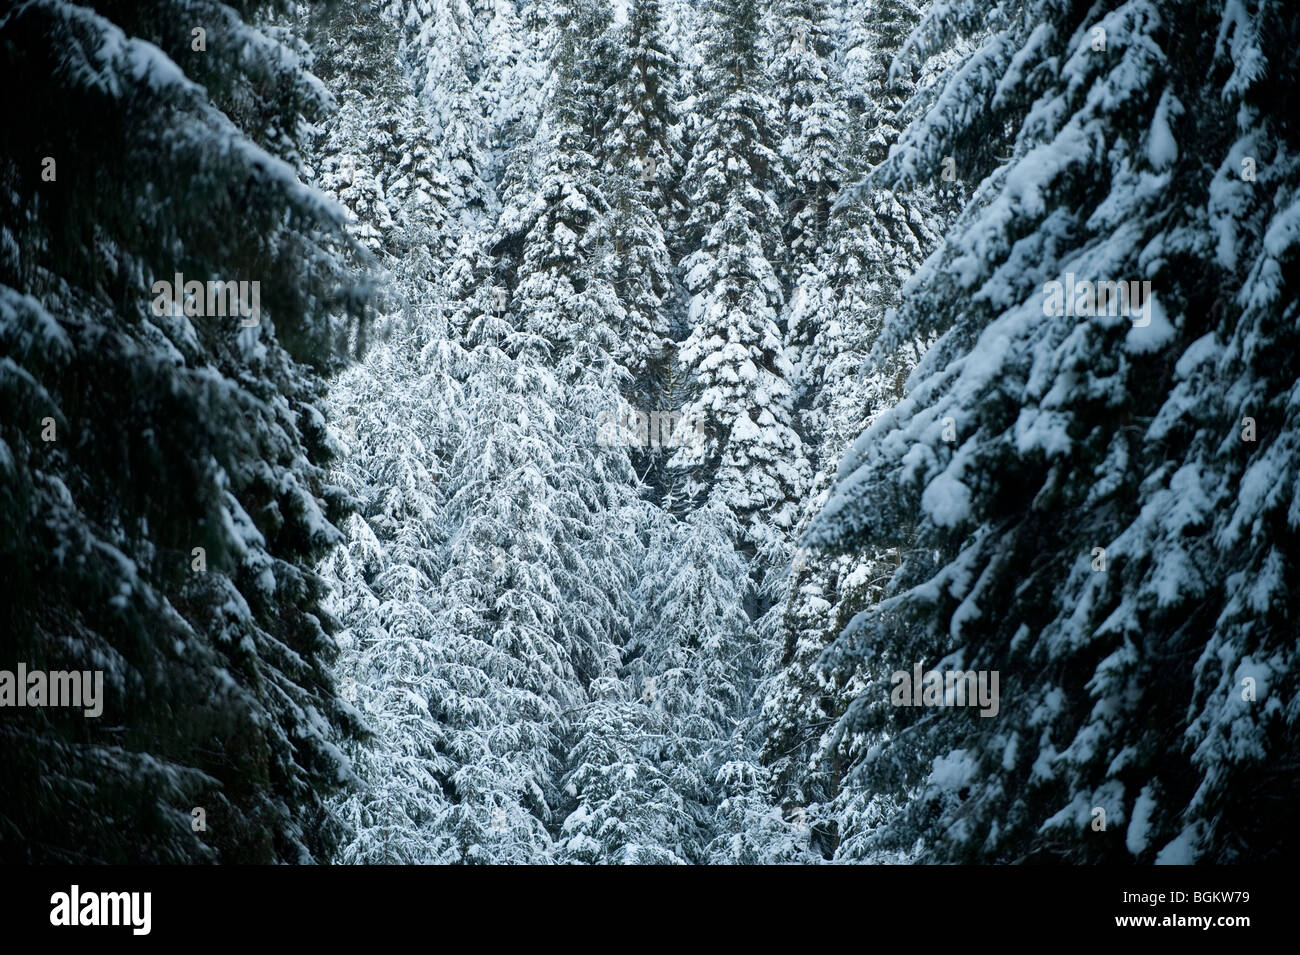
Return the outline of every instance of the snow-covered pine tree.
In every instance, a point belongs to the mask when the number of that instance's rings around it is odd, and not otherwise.
[[[459,238],[477,233],[490,231],[492,218],[495,213],[495,192],[488,184],[490,161],[485,142],[484,121],[477,111],[467,78],[457,75],[452,78],[442,97],[444,117],[435,153],[435,166],[446,179],[451,197],[449,211],[457,217],[457,228],[452,232]]]
[[[599,159],[607,159],[615,169],[625,170],[636,177],[646,196],[644,203],[657,217],[665,219],[684,211],[684,197],[678,192],[683,163],[677,102],[680,96],[680,70],[676,59],[666,46],[661,0],[630,0],[627,11],[627,21],[612,44],[617,57],[612,70],[612,84],[607,94],[612,102],[612,115],[597,144]]]
[[[672,263],[669,248],[675,218],[685,210],[679,187],[681,172],[680,131],[675,109],[678,75],[675,61],[663,45],[659,0],[637,0],[628,8],[626,25],[612,37],[611,87],[604,95],[609,99],[610,116],[592,147],[594,159],[603,170],[604,189],[610,202],[616,290],[625,313],[615,353],[634,378],[630,399],[637,408],[663,408],[663,382],[670,360],[670,313],[679,309],[672,295]]]
[[[946,225],[943,205],[935,193],[959,190],[957,184],[948,184],[942,168],[936,181],[918,181],[904,191],[882,184],[860,186],[827,210],[824,238],[796,279],[788,315],[788,341],[796,367],[795,401],[803,410],[800,423],[819,473],[812,496],[820,493],[844,450],[863,424],[903,396],[903,381],[918,359],[925,340],[884,334],[885,314],[899,303],[899,290],[937,243]],[[860,13],[868,22],[853,24],[850,53],[866,57],[861,90],[870,106],[845,133],[852,138],[844,171],[858,179],[884,161],[913,102],[929,99],[933,78],[915,63],[923,59],[909,38],[918,16],[910,3],[889,0]],[[831,59],[855,60],[848,55]]]
[[[883,335],[888,312],[899,304],[901,287],[938,242],[943,223],[932,185],[897,191],[881,186],[859,190],[830,209],[828,227],[815,259],[803,266],[790,297],[788,343],[796,363],[795,398],[815,474],[798,531],[800,535],[824,504],[841,455],[863,427],[904,397],[904,382],[926,343]],[[830,555],[806,549],[796,553],[778,605],[763,622],[764,641],[772,658],[763,706],[764,752],[781,802],[802,808],[802,818],[821,852],[834,853],[839,838],[861,824],[873,826],[876,812],[836,798],[843,754],[829,744],[828,732],[861,689],[862,673],[856,663],[824,668],[821,654],[854,615],[878,599],[899,558],[893,547],[865,547],[853,553]],[[914,23],[899,23],[906,9],[894,5],[858,27],[853,36],[854,50],[871,49],[874,57],[864,93],[872,108],[858,117],[849,154],[852,168],[865,172],[884,158],[895,138],[906,103],[899,90],[917,91],[909,68],[912,52],[905,42]],[[909,58],[891,71],[891,61],[897,53]]]
[[[648,204],[651,198],[632,168],[607,169],[600,177],[609,208],[602,226],[605,233],[608,279],[618,302],[619,321],[613,327],[615,336],[609,347],[614,357],[631,377],[624,392],[638,408],[661,408],[664,380],[671,360],[670,317],[679,299],[673,295],[673,267],[662,217]]]
[[[625,326],[625,313],[614,286],[614,250],[610,234],[610,205],[600,186],[594,160],[586,148],[587,137],[578,124],[584,111],[581,98],[565,85],[561,75],[555,103],[539,133],[538,154],[545,156],[536,193],[514,193],[510,198],[522,198],[527,204],[520,210],[508,209],[503,221],[510,226],[491,248],[494,253],[508,260],[518,248],[509,306],[516,325],[543,345],[544,356],[555,362],[580,348],[587,370],[594,370],[602,356],[607,359],[617,344],[616,336]]]
[[[746,563],[732,545],[740,531],[729,509],[714,500],[679,521],[663,514],[651,525],[651,538],[637,591],[633,636],[626,653],[626,673],[631,685],[654,715],[650,725],[662,730],[652,749],[658,764],[668,776],[672,790],[682,797],[687,817],[672,851],[691,862],[706,862],[719,832],[717,774],[726,762],[749,759],[749,750],[738,737],[757,676],[757,641],[744,607],[749,585]]]
[[[475,94],[474,81],[482,72],[483,45],[480,15],[475,4],[462,0],[370,0],[370,10],[383,9],[384,26],[375,25],[374,34],[383,41],[388,71],[400,64],[408,88],[413,82],[422,111],[418,113],[410,109],[402,98],[385,98],[385,110],[427,129],[431,153],[429,165],[436,175],[437,187],[448,194],[447,211],[458,220],[455,228],[440,229],[449,245],[467,233],[490,228],[493,194],[487,184],[492,174],[492,159],[489,152],[487,123]],[[424,159],[425,149],[403,154],[401,166]],[[400,183],[412,177],[405,170],[397,175]],[[402,53],[398,60],[392,60],[394,46]],[[401,137],[413,146],[411,135]],[[400,30],[396,43],[392,30]],[[368,9],[364,2],[355,9]]]
[[[545,20],[526,28],[514,0],[490,0],[490,10],[476,11],[483,51],[481,68],[474,80],[474,95],[486,122],[486,136],[494,148],[491,178],[495,180],[500,177],[506,151],[519,140],[527,141],[535,129],[540,113],[545,79],[548,71],[550,48],[545,41]]]
[[[330,458],[318,377],[338,342],[331,314],[354,299],[338,250],[345,244],[341,209],[300,182],[303,121],[328,105],[320,84],[304,70],[308,51],[283,28],[242,23],[246,3],[77,4],[36,0],[0,13],[0,71],[10,84],[1,106],[0,180],[5,183],[0,216],[0,482],[0,576],[5,583],[4,667],[102,672],[101,715],[61,708],[6,709],[0,728],[0,856],[9,862],[304,862],[328,858],[341,833],[322,801],[348,774],[338,740],[355,723],[335,695],[327,667],[334,650],[313,563],[336,540],[342,495],[326,485],[321,467]],[[242,308],[210,284],[249,281]]]
[[[781,233],[774,192],[782,181],[781,159],[775,150],[774,105],[765,93],[758,43],[758,8],[753,0],[709,2],[702,112],[709,118],[694,146],[686,174],[692,205],[689,231],[699,248],[683,263],[691,298],[689,320],[694,331],[680,349],[681,364],[695,378],[686,417],[704,427],[705,439],[677,451],[673,463],[690,475],[687,491],[691,498],[717,497],[738,516],[748,553],[775,548],[794,525],[796,502],[807,483],[808,466],[792,422],[790,375],[776,318],[784,296],[772,261],[780,261]]]
[[[843,105],[843,90],[831,55],[832,27],[822,0],[778,0],[768,27],[771,62],[768,67],[781,121],[780,154],[785,162],[789,191],[781,196],[787,249],[786,258],[790,271],[796,275],[805,264],[816,259],[829,223],[831,203],[847,180],[853,144],[849,116]]]
[[[475,174],[482,161],[454,119],[445,119],[422,105],[392,50],[401,44],[396,26],[382,15],[377,3],[362,4],[316,11],[317,73],[334,93],[339,105],[315,147],[320,186],[338,198],[353,214],[352,232],[373,250],[383,249],[388,257],[400,261],[407,256],[429,254],[441,259],[451,255],[454,233],[451,222],[453,214],[471,215],[481,209],[483,189]]]
[[[642,691],[640,698],[621,678],[606,678],[591,685],[592,698],[573,722],[573,745],[563,786],[576,804],[564,820],[557,857],[560,861],[596,864],[685,864],[683,844],[693,823],[686,797],[673,786],[675,765],[663,757],[675,725],[653,705],[653,692]]]
[[[904,124],[899,122],[900,113],[912,95],[910,61],[895,64],[900,53],[904,52],[927,4],[924,0],[848,0],[839,5],[835,57],[851,110],[862,115],[865,130],[879,130],[870,139],[871,146],[866,159],[873,165],[881,161]]]
[[[440,138],[450,126],[464,119],[461,115],[465,87],[480,68],[482,49],[478,19],[469,0],[400,0],[389,7],[389,20],[402,22],[406,41],[403,45],[405,72],[416,80],[421,98],[429,111],[430,123],[436,135]],[[378,6],[385,0],[373,0]]]
[[[592,508],[619,511],[633,499],[635,483],[625,447],[600,443],[602,416],[619,406],[620,395],[630,381],[622,357],[635,354],[643,367],[653,344],[635,338],[617,290],[618,246],[613,230],[611,208],[583,129],[601,109],[603,96],[583,74],[602,75],[607,68],[600,55],[583,54],[583,38],[600,33],[589,45],[598,54],[609,47],[607,12],[585,0],[562,19],[562,40],[558,45],[550,96],[538,138],[546,162],[536,194],[514,192],[509,198],[501,232],[491,247],[503,260],[502,273],[517,284],[507,295],[511,324],[520,331],[508,348],[517,358],[551,365],[563,387],[559,440],[568,444],[572,454],[587,461],[587,472],[601,494],[589,501]]]
[[[572,722],[583,719],[588,684],[616,673],[634,557],[620,509],[629,502],[632,484],[624,450],[596,446],[595,411],[617,399],[618,368],[600,344],[609,337],[601,307],[617,302],[612,295],[578,295],[588,273],[606,267],[593,211],[604,203],[591,184],[590,162],[573,124],[557,125],[571,139],[539,151],[546,196],[513,190],[494,242],[462,233],[446,277],[413,302],[418,314],[446,303],[472,350],[465,355],[431,328],[422,351],[393,380],[401,400],[374,402],[400,430],[422,420],[431,440],[393,451],[422,463],[438,487],[421,491],[391,473],[376,473],[369,482],[399,492],[384,495],[370,522],[388,558],[388,569],[369,586],[386,590],[373,611],[362,602],[353,657],[357,689],[371,722],[383,724],[391,739],[367,748],[361,770],[376,772],[368,792],[341,807],[365,826],[348,850],[390,858],[450,862],[538,862],[550,860],[563,817],[560,784]],[[520,150],[523,181],[534,173],[527,150]],[[519,284],[501,302],[493,292],[512,279]],[[420,535],[416,547],[398,548],[398,536]],[[405,511],[421,500],[436,500],[436,508]],[[395,523],[384,516],[392,506],[405,516]]]
[[[439,666],[443,683],[430,709],[446,730],[445,750],[454,765],[446,781],[456,804],[448,818],[465,861],[550,858],[551,836],[563,819],[553,813],[562,801],[558,786],[572,720],[579,719],[591,685],[617,673],[628,569],[637,563],[617,498],[593,453],[595,428],[586,430],[587,446],[576,440],[583,420],[565,402],[566,387],[536,357],[541,348],[519,332],[507,343],[520,354],[513,359],[489,343],[474,349],[475,369],[466,387],[470,441],[456,451],[449,470],[450,565],[439,584]]]
[[[356,50],[334,38],[328,49],[354,50],[326,74],[341,92],[365,87],[370,96],[356,96],[358,124],[331,126],[320,165],[336,169],[339,156],[357,153],[357,144],[381,140],[387,180],[385,213],[404,227],[376,230],[357,207],[356,232],[373,235],[389,280],[383,299],[393,312],[385,317],[389,335],[335,382],[330,407],[347,453],[337,479],[358,501],[358,513],[347,526],[348,542],[327,561],[325,572],[336,588],[331,608],[345,625],[336,675],[364,718],[371,735],[352,750],[359,784],[335,803],[335,811],[353,830],[339,857],[352,862],[450,862],[493,857],[476,845],[462,787],[453,781],[464,765],[447,740],[480,739],[469,719],[451,720],[442,712],[461,657],[472,655],[477,645],[449,639],[440,586],[456,560],[450,495],[458,452],[474,446],[466,397],[475,365],[452,333],[474,307],[475,262],[481,258],[483,213],[496,201],[478,175],[476,121],[466,108],[463,71],[451,68],[469,57],[453,43],[473,45],[468,23],[461,34],[420,19],[418,10],[405,21],[419,45],[432,35],[445,46],[407,62],[414,79],[397,74],[390,59],[376,64],[363,54],[369,49],[390,50],[398,45],[393,21],[379,19],[372,8],[364,18],[353,11],[331,30],[357,29],[371,46]],[[439,133],[428,124],[441,128],[434,168],[461,169],[456,188],[434,191],[416,176]],[[506,805],[488,802],[487,841],[498,854],[512,851],[492,826]],[[416,84],[430,104],[426,110],[411,109]],[[390,76],[390,83],[373,84],[375,75]],[[401,118],[385,138],[393,116]]]
[[[932,176],[949,155],[978,189],[938,253],[907,286],[895,329],[906,336],[934,326],[942,335],[912,375],[910,395],[863,434],[842,465],[836,491],[811,532],[809,542],[850,548],[884,542],[909,548],[887,598],[846,626],[827,662],[870,660],[873,679],[839,723],[838,738],[858,740],[844,789],[914,797],[899,815],[844,850],[921,844],[934,860],[1241,861],[1278,857],[1297,841],[1286,794],[1295,786],[1294,605],[1297,455],[1294,397],[1296,340],[1297,166],[1295,133],[1275,88],[1293,86],[1300,15],[1282,2],[1116,0],[1086,8],[1031,2],[945,4],[946,22],[989,34],[946,78],[875,177],[886,183]],[[891,672],[916,665],[1000,673],[998,716],[891,705]]]
[[[677,864],[703,861],[713,829],[713,776],[724,740],[732,730],[742,692],[734,659],[713,656],[734,642],[742,649],[749,626],[740,606],[746,586],[744,563],[732,552],[730,538],[711,529],[734,521],[722,508],[705,509],[683,524],[647,501],[635,513],[649,538],[635,582],[629,582],[633,610],[632,633],[623,650],[622,679],[598,681],[591,687],[592,699],[576,722],[565,785],[573,806],[564,824],[560,858],[573,861],[636,864]],[[702,620],[710,622],[703,632],[697,624]]]
[[[521,366],[553,366],[557,389],[550,419],[539,423],[559,443],[555,453],[565,464],[542,469],[558,494],[574,493],[557,535],[563,583],[554,631],[573,654],[585,697],[581,702],[568,701],[557,733],[563,733],[568,749],[562,795],[565,817],[558,831],[558,858],[565,861],[679,862],[662,837],[680,811],[679,800],[644,753],[645,714],[632,691],[617,679],[620,647],[626,638],[639,547],[632,522],[647,511],[634,503],[636,484],[625,447],[612,441],[606,417],[618,409],[629,378],[624,359],[645,367],[657,343],[635,333],[619,295],[619,247],[606,186],[620,184],[617,176],[601,175],[589,150],[591,118],[606,106],[593,78],[608,70],[598,53],[608,47],[608,23],[579,9],[562,17],[549,100],[533,155],[520,152],[516,184],[535,177],[536,191],[512,187],[494,248],[505,262],[502,273],[518,282],[510,294],[510,322],[522,329],[507,345]],[[661,239],[657,251],[660,270],[668,270]],[[532,155],[543,156],[544,169],[537,168]]]
[[[345,464],[338,480],[359,504],[344,529],[348,540],[330,556],[322,571],[335,589],[328,608],[345,626],[337,637],[342,650],[335,669],[343,697],[359,709],[370,736],[351,749],[357,782],[334,806],[352,833],[338,855],[341,861],[368,863],[426,863],[444,860],[451,851],[450,839],[438,826],[448,806],[439,779],[448,763],[437,747],[443,733],[428,709],[439,683],[431,643],[440,635],[434,623],[436,584],[446,569],[442,462],[452,448],[466,439],[453,427],[460,419],[459,350],[434,328],[435,341],[422,349],[413,348],[413,335],[382,342],[335,383],[330,409],[341,428]]]

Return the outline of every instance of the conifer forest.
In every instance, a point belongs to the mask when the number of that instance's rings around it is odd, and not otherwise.
[[[1300,4],[1274,0],[0,0],[0,862],[24,864],[1228,864],[1282,861],[1300,846]]]

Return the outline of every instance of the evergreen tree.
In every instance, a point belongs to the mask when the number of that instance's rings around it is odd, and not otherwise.
[[[915,62],[908,42],[928,5],[922,0],[849,0],[840,5],[835,56],[851,109],[860,115],[863,128],[872,131],[866,159],[872,166],[880,162],[906,121],[901,115],[915,91]],[[907,54],[903,60],[898,59],[900,53]]]
[[[680,93],[680,71],[675,56],[666,46],[660,0],[632,0],[628,7],[626,24],[614,45],[617,57],[608,94],[613,105],[612,116],[601,133],[599,158],[607,158],[614,167],[635,176],[646,195],[642,202],[660,219],[683,211],[684,201],[678,190],[683,162],[677,104]]]
[[[638,406],[658,408],[665,398],[661,384],[670,361],[670,315],[680,307],[672,293],[672,258],[670,250],[674,221],[685,209],[679,189],[682,162],[679,125],[675,105],[678,94],[677,64],[663,43],[659,0],[636,0],[627,10],[627,23],[609,44],[613,51],[608,97],[611,113],[593,148],[593,158],[603,166],[605,188],[611,204],[611,225],[616,271],[613,282],[627,315],[616,353],[634,377],[634,400]]]
[[[490,177],[490,159],[487,152],[485,122],[474,95],[472,76],[478,75],[482,56],[479,20],[464,0],[422,0],[409,11],[404,24],[414,35],[408,47],[408,70],[421,81],[419,100],[428,116],[432,138],[437,142],[433,166],[444,179],[451,198],[447,209],[459,219],[455,233],[488,228],[487,218],[492,212],[492,193],[486,182]]]
[[[851,622],[827,657],[830,665],[869,658],[872,679],[835,730],[839,739],[861,738],[844,788],[909,800],[900,813],[857,841],[856,851],[921,842],[925,858],[938,860],[1231,861],[1271,857],[1295,838],[1282,793],[1293,785],[1294,726],[1279,690],[1292,678],[1288,535],[1293,527],[1294,432],[1281,413],[1297,375],[1292,365],[1295,149],[1283,104],[1261,81],[1286,83],[1300,19],[1283,5],[1188,0],[1156,7],[1136,0],[1077,10],[1039,2],[956,5],[935,35],[968,26],[976,41],[874,175],[883,183],[928,175],[952,155],[981,185],[943,244],[914,279],[894,327],[901,336],[934,326],[941,336],[913,374],[911,395],[870,427],[841,465],[836,489],[809,536],[810,542],[857,548],[867,540],[908,547],[886,599]],[[890,706],[890,674],[917,664],[1000,673],[999,715]],[[1094,282],[1138,281],[1138,296],[1096,307]],[[1069,309],[1053,307],[1054,281],[1075,282]]]
[[[925,184],[899,193],[884,186],[857,189],[828,210],[828,228],[815,258],[803,267],[790,298],[788,342],[797,361],[795,383],[801,423],[816,469],[798,530],[800,536],[824,504],[841,457],[861,429],[906,396],[904,382],[928,343],[885,334],[888,314],[900,304],[902,286],[938,242],[943,224],[933,188]],[[829,857],[862,826],[874,827],[880,810],[869,794],[863,807],[838,789],[845,758],[829,732],[862,688],[865,672],[857,659],[826,667],[821,654],[855,615],[878,600],[900,557],[897,548],[870,545],[853,553],[832,555],[804,548],[796,552],[776,606],[762,624],[771,663],[761,719],[764,737],[763,756],[781,800],[796,807],[816,849]],[[851,150],[855,167],[869,169],[886,155],[876,145],[893,143],[902,119],[879,104],[888,103],[903,112],[890,62],[907,36],[895,16],[883,16],[854,34],[858,45],[874,50],[883,63],[870,74],[873,84],[866,92],[875,108],[863,116]]]
[[[9,602],[0,668],[0,859],[45,862],[740,864],[934,862],[1234,862],[1283,857],[1295,839],[1295,592],[1300,442],[1295,412],[1299,161],[1291,105],[1300,17],[1280,0],[617,0],[366,0],[336,4],[27,0],[0,13],[0,69],[9,77],[0,164],[0,574]],[[55,684],[13,672],[101,672],[103,689],[79,708],[46,705]]]
[[[596,864],[685,864],[683,838],[691,823],[685,798],[672,786],[674,765],[664,760],[665,744],[674,727],[653,705],[653,691],[643,690],[639,699],[622,680],[613,677],[592,686],[593,699],[574,723],[574,744],[564,785],[577,804],[564,821],[560,860]]]
[[[830,56],[831,40],[828,18],[821,0],[779,0],[769,30],[773,57],[769,68],[781,118],[780,153],[785,162],[790,190],[783,198],[784,224],[790,267],[795,270],[816,257],[825,236],[832,201],[847,180],[848,159],[852,148],[850,119],[842,104],[843,94],[836,67]]]
[[[335,650],[313,562],[337,541],[344,497],[323,479],[330,452],[321,406],[322,380],[338,341],[334,315],[357,300],[341,253],[346,244],[341,210],[303,183],[298,145],[307,121],[328,106],[321,86],[303,67],[307,49],[282,27],[241,22],[253,4],[78,4],[37,0],[0,13],[0,72],[8,78],[0,175],[5,185],[0,243],[0,506],[6,526],[0,560],[7,597],[3,668],[95,671],[103,677],[98,716],[60,707],[6,708],[0,727],[0,857],[13,862],[305,862],[327,859],[343,833],[323,801],[350,773],[339,743],[357,724],[336,696],[327,666]],[[241,306],[206,282],[249,281]]]
[[[558,828],[559,778],[570,721],[586,700],[589,685],[616,672],[618,664],[619,593],[629,585],[620,575],[626,538],[616,500],[610,502],[591,459],[571,437],[572,415],[564,410],[557,379],[537,363],[534,350],[525,344],[515,360],[489,345],[476,349],[478,367],[465,390],[473,412],[466,429],[475,439],[456,451],[449,476],[450,566],[439,583],[440,661],[444,684],[433,705],[434,718],[447,727],[445,749],[455,765],[448,778],[457,805],[449,817],[467,861],[496,858],[498,852],[526,852],[531,859],[550,854],[551,827]],[[490,819],[503,810],[509,836],[500,850],[484,840]]]
[[[389,50],[399,41],[396,29],[375,6],[363,4],[321,14],[312,26],[321,52],[315,66],[323,81],[333,87],[339,108],[314,146],[318,158],[318,183],[352,212],[351,232],[371,249],[400,257],[427,251],[441,258],[451,254],[451,216],[466,206],[466,193],[475,191],[464,176],[449,177],[445,171],[449,166],[459,172],[458,157],[436,147],[445,125],[431,127],[429,111],[422,108],[407,77]]]
[[[518,140],[526,141],[535,128],[539,117],[550,48],[541,32],[545,19],[527,29],[513,0],[491,0],[490,10],[479,14],[480,32],[483,48],[482,65],[474,84],[475,96],[486,122],[486,136],[496,148],[492,177],[499,177],[503,159],[502,148],[507,149]]]
[[[454,765],[440,749],[446,734],[429,706],[441,689],[437,587],[449,566],[446,479],[454,451],[469,440],[462,429],[469,358],[449,333],[456,311],[444,306],[451,284],[441,270],[463,250],[453,246],[456,231],[475,222],[460,193],[435,187],[441,160],[430,157],[438,114],[415,107],[415,86],[386,53],[398,44],[398,26],[364,6],[321,24],[325,76],[340,93],[350,121],[333,123],[318,145],[324,181],[355,214],[349,228],[370,241],[386,268],[380,301],[385,338],[369,349],[363,360],[333,382],[329,412],[339,426],[343,453],[334,478],[357,502],[357,514],[345,525],[346,540],[321,567],[334,589],[329,608],[345,627],[338,637],[342,651],[334,669],[345,697],[356,706],[371,733],[351,749],[358,783],[332,805],[352,833],[338,855],[343,862],[426,863],[460,859],[460,848],[444,822],[453,805],[446,780]],[[383,206],[352,203],[353,179],[334,172],[359,156],[377,160]]]
[[[744,607],[748,588],[747,565],[731,544],[739,531],[729,510],[713,501],[678,523],[665,515],[655,523],[637,593],[633,636],[626,653],[626,672],[632,686],[659,717],[665,733],[656,750],[674,791],[684,798],[686,815],[675,853],[694,862],[706,862],[718,828],[716,776],[724,763],[745,753],[737,747],[736,733],[747,713],[759,663],[756,637]]]
[[[413,372],[406,341],[381,344],[336,384],[332,407],[342,427],[346,466],[340,473],[341,484],[359,501],[358,513],[344,527],[348,542],[332,554],[322,570],[335,589],[329,609],[346,627],[337,637],[342,650],[336,669],[344,698],[358,708],[371,735],[352,750],[358,785],[341,797],[335,809],[353,833],[340,853],[340,861],[368,863],[427,863],[445,858],[451,849],[438,824],[448,802],[438,777],[446,772],[448,760],[437,751],[442,734],[427,705],[438,684],[431,643],[437,634],[430,595],[446,569],[442,459],[458,438],[445,423],[455,423],[458,391],[453,365],[456,349],[427,349],[419,355],[420,373]],[[437,422],[428,434],[411,434],[410,421]]]
[[[776,320],[783,295],[772,259],[779,259],[780,217],[772,193],[782,174],[772,128],[773,105],[761,90],[756,4],[719,2],[709,5],[710,21],[707,37],[706,112],[711,118],[694,147],[686,177],[692,185],[692,230],[700,246],[684,263],[687,287],[692,294],[689,319],[694,331],[680,349],[680,360],[695,378],[695,394],[687,408],[688,417],[704,427],[706,439],[678,452],[674,464],[690,472],[689,496],[707,495],[721,499],[739,517],[750,549],[768,548],[793,526],[795,502],[809,477],[799,438],[791,426],[789,369]]]

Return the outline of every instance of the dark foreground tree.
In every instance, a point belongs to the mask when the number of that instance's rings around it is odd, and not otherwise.
[[[100,715],[54,705],[0,708],[0,860],[48,862],[303,862],[326,858],[340,836],[322,801],[349,773],[336,740],[353,722],[333,691],[326,666],[334,650],[313,563],[339,536],[332,523],[343,500],[321,481],[328,454],[319,375],[335,349],[337,316],[355,310],[342,261],[342,210],[301,184],[295,143],[304,117],[318,113],[329,97],[303,67],[306,50],[277,26],[246,26],[239,15],[265,3],[73,3],[33,0],[0,14],[0,70],[7,87],[0,114],[0,484],[0,572],[5,598],[0,670],[101,671]],[[241,303],[209,283],[247,282]]]
[[[866,431],[840,465],[838,483],[809,540],[842,548],[897,544],[906,551],[887,598],[854,618],[823,661],[829,667],[863,664],[872,676],[835,730],[846,790],[909,799],[904,811],[862,835],[856,851],[921,843],[925,859],[956,861],[1255,861],[1295,849],[1297,533],[1300,528],[1300,433],[1296,411],[1299,333],[1295,59],[1300,17],[1293,4],[1207,0],[1078,3],[949,3],[914,34],[927,44],[955,26],[973,42],[874,177],[902,184],[941,175],[945,166],[979,186],[938,252],[904,289],[896,335],[941,334],[910,379],[910,394]],[[999,672],[998,712],[896,705],[893,672],[929,668]]]

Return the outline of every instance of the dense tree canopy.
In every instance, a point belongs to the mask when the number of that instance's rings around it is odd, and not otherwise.
[[[1295,846],[1300,465],[1296,65],[1300,12],[1284,0],[376,0],[341,3],[18,0],[0,12],[0,209],[0,574],[7,603],[0,659],[0,858],[6,861],[681,864],[1237,862],[1282,858]],[[51,699],[58,671],[102,678],[102,692],[78,708]]]

